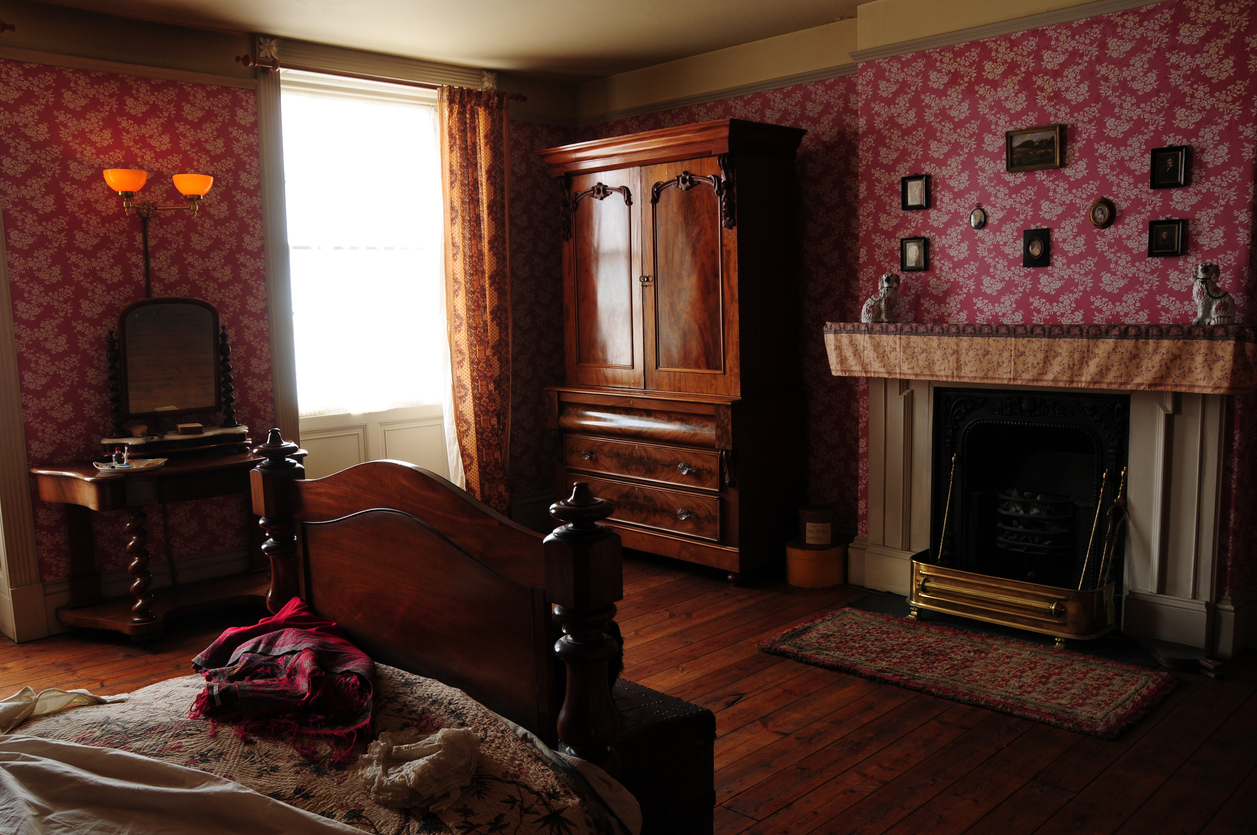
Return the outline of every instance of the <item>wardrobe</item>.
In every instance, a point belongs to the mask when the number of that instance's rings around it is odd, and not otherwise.
[[[558,435],[557,486],[565,496],[579,479],[617,508],[607,523],[619,532],[625,547],[722,568],[735,583],[744,572],[783,557],[803,483],[803,406],[800,386],[797,203],[794,157],[805,130],[738,120],[722,120],[573,144],[539,152],[563,188],[559,201],[563,254],[565,329],[565,385],[547,389],[550,424]]]

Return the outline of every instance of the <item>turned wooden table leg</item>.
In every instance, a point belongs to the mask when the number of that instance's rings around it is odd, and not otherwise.
[[[133,508],[124,530],[130,537],[126,550],[132,559],[128,567],[128,571],[134,579],[130,589],[136,601],[132,607],[132,623],[147,623],[156,619],[150,610],[153,598],[148,590],[153,580],[148,569],[150,558],[146,545],[148,536],[145,524],[147,516],[143,508]]]

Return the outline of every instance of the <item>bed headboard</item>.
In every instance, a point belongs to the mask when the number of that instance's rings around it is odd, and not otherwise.
[[[493,710],[533,731],[552,745],[559,736],[568,749],[593,761],[605,760],[619,729],[606,680],[606,661],[617,649],[605,631],[623,591],[618,535],[596,523],[613,509],[585,493],[551,508],[566,524],[546,538],[505,518],[444,479],[419,467],[395,461],[366,462],[321,479],[308,480],[292,455],[299,449],[272,430],[267,442],[254,451],[267,459],[251,473],[253,508],[268,536],[262,548],[272,564],[268,606],[275,612],[296,594],[322,615],[338,622],[373,659],[457,686]],[[567,664],[567,692],[559,694],[556,651]]]

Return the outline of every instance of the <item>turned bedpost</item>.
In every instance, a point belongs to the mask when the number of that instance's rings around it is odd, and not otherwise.
[[[269,558],[271,581],[267,597],[267,607],[273,613],[278,612],[290,599],[298,595],[297,576],[297,544],[288,487],[291,480],[304,478],[304,467],[291,456],[300,450],[297,445],[283,440],[278,429],[272,428],[265,444],[255,447],[253,452],[265,459],[250,472],[250,479],[253,513],[260,517],[260,524],[267,536],[262,546],[263,553]]]
[[[598,522],[612,514],[614,506],[592,496],[585,482],[576,482],[571,497],[550,507],[551,516],[563,523],[544,540],[547,594],[564,634],[555,644],[555,653],[567,667],[566,692],[558,720],[558,738],[567,752],[598,765],[614,776],[619,766],[619,757],[612,746],[619,736],[619,717],[612,700],[607,670],[609,660],[618,652],[618,644],[606,631],[616,612],[615,602],[623,598],[620,536]]]

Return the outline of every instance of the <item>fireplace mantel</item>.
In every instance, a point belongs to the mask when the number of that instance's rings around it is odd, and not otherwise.
[[[834,375],[868,377],[866,532],[849,545],[848,577],[853,584],[907,595],[913,554],[930,548],[932,425],[936,389],[957,384],[1028,391],[1068,388],[1130,392],[1128,511],[1125,568],[1117,591],[1124,598],[1122,629],[1129,635],[1166,640],[1202,648],[1217,658],[1229,658],[1257,639],[1257,600],[1235,601],[1219,592],[1217,559],[1221,537],[1221,499],[1227,395],[1257,388],[1257,328],[1246,326],[1031,326],[828,324],[824,332]]]
[[[1246,325],[1208,326],[1176,325],[1023,325],[826,323],[824,336],[833,375],[907,380],[1140,391],[1165,391],[1206,394],[1237,394],[1257,389],[1257,327]]]

